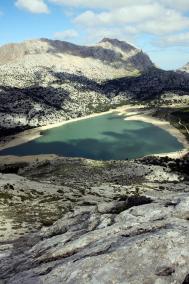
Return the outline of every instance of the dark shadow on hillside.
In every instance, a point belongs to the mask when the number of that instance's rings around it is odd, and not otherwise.
[[[97,91],[95,92],[100,92],[102,93],[103,91],[100,84],[86,77],[81,74],[82,75],[78,75],[62,72],[56,72],[52,71],[50,72],[54,77],[58,78],[57,79],[56,83],[62,83],[60,84],[70,81],[73,85],[73,86],[77,86],[77,88],[81,91],[88,90]],[[78,84],[79,85],[74,85],[76,84]]]
[[[157,68],[151,67],[148,71],[144,72],[139,76],[134,77],[127,77],[111,80],[106,81],[103,85],[103,89],[106,94],[111,94],[112,90],[116,94],[126,91],[129,93],[131,93],[141,100],[149,99],[153,97],[154,100],[155,96],[167,91],[178,91],[189,92],[189,74],[185,73],[181,73],[172,71],[165,71]]]
[[[41,39],[42,41],[47,42],[50,47],[48,51],[50,53],[57,54],[55,53],[69,54],[74,56],[78,56],[84,58],[92,58],[100,60],[105,64],[115,63],[118,68],[122,66],[123,65],[128,66],[132,63],[138,65],[139,60],[138,60],[141,55],[146,58],[146,61],[148,59],[150,65],[152,66],[152,63],[148,57],[148,56],[140,52],[134,55],[127,59],[123,59],[123,56],[121,52],[116,51],[99,46],[80,46],[67,42],[56,40]],[[125,52],[130,52],[133,48],[132,46],[128,45],[127,51],[126,49]]]
[[[115,61],[125,62],[122,59],[122,54],[118,52],[114,52],[113,50],[107,49],[104,48],[99,46],[97,47],[80,46],[67,42],[60,41],[56,40],[57,41],[52,41],[44,39],[41,39],[46,42],[50,45],[50,47],[48,51],[50,53],[57,54],[55,53],[69,54],[74,56],[78,56],[84,58],[91,58],[98,59],[102,61],[106,61],[103,63],[111,63]]]
[[[66,82],[66,83],[71,85],[79,91],[93,91],[99,93],[103,96],[103,91],[100,84],[96,83],[95,81],[91,80],[84,76],[80,75],[76,75],[63,72],[54,72],[50,70],[49,73],[51,73],[55,78],[52,84],[54,83],[60,85],[60,88],[51,86],[45,87],[36,84],[33,86],[25,88],[10,87],[4,86],[0,86],[0,111],[5,112],[9,112],[8,106],[10,102],[11,104],[15,103],[18,108],[22,107],[24,101],[25,112],[30,112],[33,106],[33,104],[38,103],[42,106],[47,109],[52,107],[56,110],[60,110],[63,109],[64,101],[69,98],[71,92],[61,86]],[[16,107],[15,108],[16,113]]]

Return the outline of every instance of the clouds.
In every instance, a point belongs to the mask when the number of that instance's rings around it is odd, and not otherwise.
[[[189,44],[189,32],[184,32],[186,33],[181,33],[169,35],[165,37],[160,38],[160,40],[156,42],[156,44],[162,47],[169,46],[188,46]]]
[[[122,1],[112,1],[108,4],[117,4],[118,8],[103,10],[99,12],[96,12],[92,9],[83,12],[73,19],[74,23],[83,27],[87,27],[88,34],[91,34],[94,30],[101,35],[101,30],[114,31],[113,27],[116,27],[117,31],[119,28],[119,34],[122,34],[122,39],[125,35],[126,40],[129,37],[135,38],[145,34],[158,37],[154,43],[158,43],[160,46],[161,41],[164,41],[164,46],[169,45],[174,44],[174,41],[169,40],[165,40],[165,37],[171,38],[176,33],[182,33],[183,38],[185,34],[185,30],[189,30],[189,18],[179,10],[173,9],[179,2],[175,0],[172,0],[173,8],[168,8],[171,4],[169,0],[160,1],[141,0],[140,4],[136,4],[134,0],[132,2],[128,0]],[[189,7],[189,1],[181,0],[182,7]],[[66,2],[66,0],[54,0],[52,1]],[[128,6],[122,6],[123,2],[128,4]],[[75,0],[74,3],[78,2],[83,0]],[[179,45],[179,37],[177,43]],[[184,40],[180,40],[181,44]],[[85,0],[85,3],[90,1]]]
[[[158,34],[173,32],[189,27],[189,18],[183,16],[175,10],[169,9],[165,9],[162,5],[156,4],[149,4],[124,7],[105,12],[96,13],[90,10],[89,10],[81,14],[74,19],[75,23],[81,25],[90,27],[97,26],[97,27],[104,26],[109,26],[116,25],[122,27],[127,26],[128,30],[133,33],[144,32]]]
[[[167,7],[175,9],[186,12],[187,11],[189,10],[189,1],[187,0],[160,0],[160,2],[161,4],[166,6]]]
[[[126,7],[130,6],[143,5],[156,3],[162,5],[167,8],[175,9],[184,11],[189,10],[189,1],[187,0],[139,0],[141,1],[135,0],[110,0],[106,1],[98,0],[49,0],[53,3],[60,4],[72,7],[96,8],[108,9]]]
[[[87,11],[81,14],[74,19],[75,23],[83,25],[93,26],[108,25],[127,25],[128,27],[133,24],[134,26],[133,32],[146,32],[158,34],[177,31],[184,28],[189,27],[189,18],[183,16],[175,10],[165,9],[162,5],[156,4],[149,4],[126,7],[106,12],[96,13],[90,10]]]
[[[184,39],[178,36],[177,33],[182,34],[182,37],[184,38],[189,30],[189,18],[186,14],[186,11],[189,11],[189,0],[110,0],[106,1],[98,0],[49,0],[51,3],[63,5],[64,9],[72,8],[76,10],[82,7],[85,12],[79,13],[76,17],[72,17],[72,20],[75,25],[79,26],[86,31],[87,37],[88,39],[92,40],[92,37],[100,39],[100,35],[116,37],[116,33],[126,39],[129,38],[134,39],[144,34],[157,37],[153,44],[163,45],[164,41],[164,46],[174,44],[173,38],[177,38],[177,44],[183,44]]]
[[[94,12],[89,10],[78,16],[75,20],[76,23],[80,24],[84,24],[88,23],[88,25],[108,25],[123,24],[127,24],[138,23],[147,19],[152,19],[155,17],[159,16],[159,15],[162,11],[161,7],[159,5],[153,4],[155,5],[139,5],[127,7],[124,7],[117,9],[112,10],[107,12],[95,13]]]
[[[92,8],[110,9],[115,8],[125,7],[130,5],[134,5],[132,4],[135,3],[139,2],[139,1],[127,0],[110,0],[106,1],[98,0],[49,0],[52,2],[58,4],[60,4],[73,7],[77,7]],[[148,3],[151,1],[149,0],[140,0],[140,1],[142,4]]]
[[[49,11],[47,4],[49,2],[56,4],[63,5],[69,7],[81,8],[82,7],[88,9],[103,9],[107,10],[123,8],[123,7],[136,6],[150,5],[157,4],[164,6],[165,8],[172,9],[176,9],[180,11],[185,11],[183,12],[189,11],[189,1],[187,0],[139,0],[141,1],[135,0],[109,0],[107,1],[97,0],[46,0],[17,0],[16,2],[16,6],[20,8],[23,8],[31,12],[38,13],[43,13]]]
[[[19,9],[23,9],[32,13],[38,13],[36,14],[43,13],[49,13],[49,10],[47,4],[42,0],[17,0],[15,3],[16,7],[21,8]]]
[[[156,38],[153,40],[152,45],[163,46],[170,46],[175,44],[180,45],[186,45],[189,31],[189,0],[110,0],[106,1],[98,0],[16,0],[16,6],[33,13],[49,13],[49,8],[47,5],[62,5],[64,13],[69,19],[71,23],[69,29],[54,33],[54,37],[58,39],[71,40],[80,36],[76,30],[80,30],[85,36],[86,43],[93,43],[99,40],[103,37],[118,37],[124,40],[130,40],[136,43],[138,38],[145,35]],[[73,13],[68,13],[71,9]]]
[[[58,40],[68,40],[66,41],[72,40],[80,35],[78,33],[77,31],[73,29],[68,29],[70,30],[65,30],[61,32],[55,32],[54,34],[54,38]]]

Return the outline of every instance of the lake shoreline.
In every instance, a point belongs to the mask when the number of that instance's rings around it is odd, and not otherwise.
[[[81,117],[71,119],[62,121],[63,122],[59,122],[38,127],[23,131],[19,133],[12,136],[12,140],[11,140],[7,142],[0,142],[0,151],[6,149],[20,145],[31,141],[43,136],[43,132],[49,130],[53,128],[56,128],[64,125],[82,120],[88,119],[103,115],[111,113],[112,113],[117,110],[115,109],[110,109],[109,111],[98,113],[96,113]]]
[[[170,124],[170,122],[165,120],[161,120],[158,118],[152,116],[152,111],[150,110],[142,110],[142,112],[141,112],[139,110],[132,112],[132,111],[128,114],[130,115],[126,117],[125,120],[130,121],[140,121],[153,124],[154,125],[166,131],[176,138],[183,146],[183,150],[179,151],[165,153],[159,154],[154,154],[154,156],[159,156],[163,157],[164,156],[168,156],[172,158],[179,158],[183,156],[188,153],[189,147],[189,143],[183,133],[178,129]],[[124,114],[126,112],[120,112],[120,114]]]
[[[177,139],[183,146],[183,150],[181,151],[172,152],[160,154],[153,154],[153,156],[168,156],[172,158],[180,158],[185,155],[188,151],[189,147],[189,143],[185,137],[178,129],[174,127],[167,121],[161,120],[152,116],[152,110],[144,110],[142,106],[135,106],[127,105],[125,106],[119,107],[115,109],[110,109],[109,111],[98,113],[96,113],[89,115],[60,122],[53,124],[49,124],[45,126],[39,127],[32,129],[26,130],[22,132],[12,136],[11,140],[7,142],[0,143],[0,151],[6,149],[27,143],[40,137],[44,134],[41,133],[50,129],[59,127],[69,123],[71,123],[86,119],[88,119],[112,113],[117,113],[115,114],[126,116],[123,120],[137,121],[141,121],[152,124],[161,128],[168,132],[173,136],[177,138]],[[52,154],[49,154],[50,157],[60,157]],[[47,157],[47,155],[37,155],[40,157],[45,156],[45,160]],[[0,156],[0,160],[1,159],[6,156]],[[28,159],[31,156],[27,156]]]

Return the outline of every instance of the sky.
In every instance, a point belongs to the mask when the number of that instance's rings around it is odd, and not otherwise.
[[[148,54],[157,66],[167,70],[180,68],[189,61],[189,0],[0,0],[0,45],[31,39],[46,38],[68,41],[78,44],[85,45],[91,45],[97,43],[105,37],[114,38],[126,41],[138,47]]]

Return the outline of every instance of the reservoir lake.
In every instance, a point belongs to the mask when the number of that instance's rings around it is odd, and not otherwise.
[[[0,151],[0,155],[14,155],[18,156],[46,154],[56,154],[60,156],[71,157],[81,157],[98,160],[121,160],[139,158],[147,155],[165,153],[178,151],[183,149],[183,146],[176,138],[166,131],[152,124],[140,121],[136,121],[124,120],[125,116],[118,115],[114,113],[110,113],[65,124],[61,126],[44,131],[42,136],[32,141],[10,148]]]

